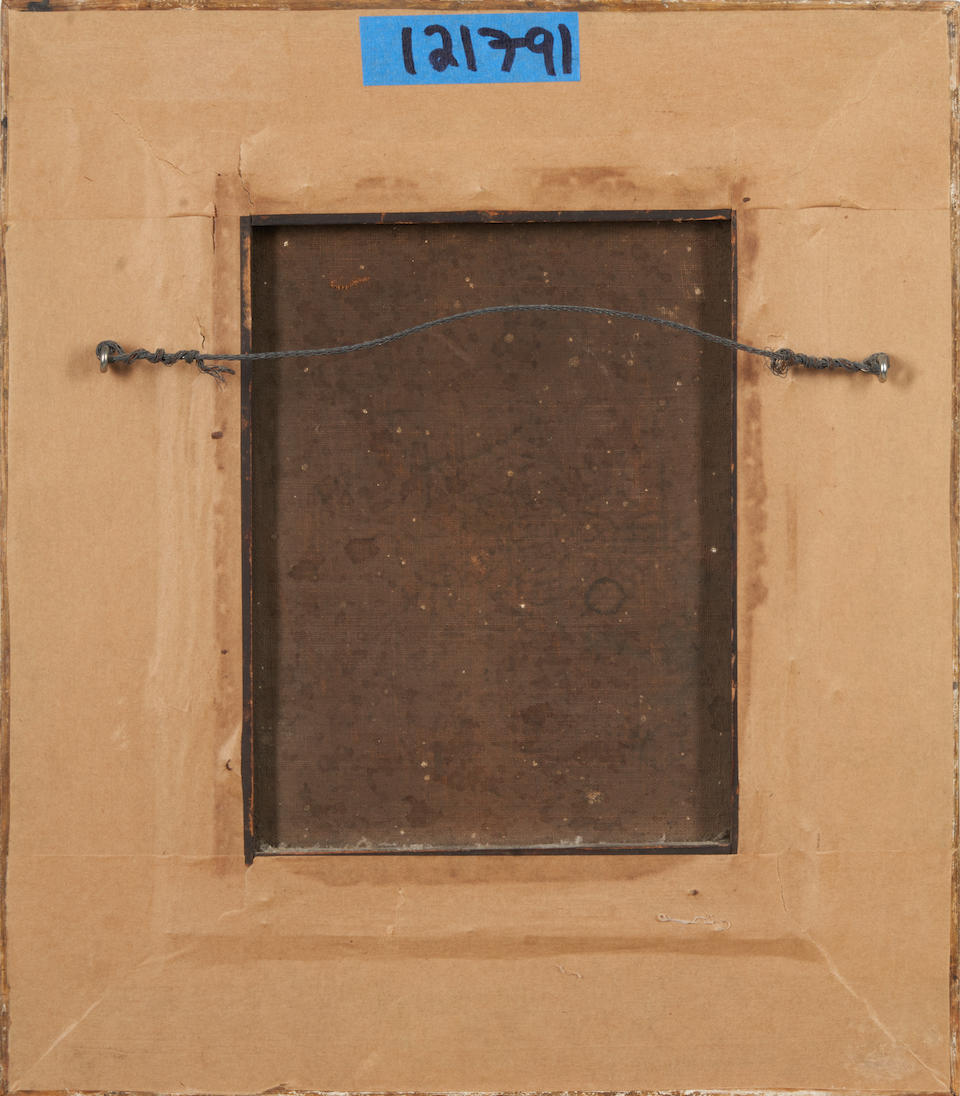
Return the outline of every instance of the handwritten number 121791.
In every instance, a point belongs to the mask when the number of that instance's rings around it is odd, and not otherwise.
[[[503,30],[492,27],[479,27],[476,33],[490,49],[502,53],[500,72],[511,73],[519,49],[541,57],[546,77],[557,76],[557,60],[562,74],[568,75],[572,73],[573,55],[572,36],[567,24],[559,23],[557,29],[558,44],[552,31],[542,26],[533,26],[522,36],[516,37]],[[463,24],[459,26],[459,50],[450,31],[444,24],[434,23],[423,28],[423,35],[436,46],[430,50],[427,60],[434,71],[440,73],[450,68],[460,67],[461,58],[468,72],[478,72],[477,47],[483,48],[484,43],[475,41],[471,28]],[[404,69],[410,75],[417,75],[414,45],[414,27],[401,26],[401,47]],[[555,55],[559,44],[559,58]]]

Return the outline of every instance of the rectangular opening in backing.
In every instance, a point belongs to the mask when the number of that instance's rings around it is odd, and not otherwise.
[[[465,318],[364,352],[324,358],[273,360],[245,365],[247,721],[248,854],[303,852],[495,852],[734,851],[736,829],[734,500],[734,354],[727,349],[645,323],[572,312],[523,312]],[[583,304],[650,313],[728,336],[734,332],[734,238],[729,213],[584,213],[253,219],[247,227],[248,347],[273,351],[358,342],[458,311],[504,304]]]

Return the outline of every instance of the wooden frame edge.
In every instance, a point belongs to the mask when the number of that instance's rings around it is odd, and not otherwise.
[[[953,592],[954,813],[952,861],[949,989],[950,1031],[949,1075],[950,1092],[956,1096],[960,1082],[960,945],[960,4],[954,0],[946,8],[950,74],[950,224],[952,272],[953,374],[950,506]]]
[[[247,11],[423,9],[425,0],[269,0],[0,0],[0,1096],[166,1096],[132,1090],[9,1090],[9,988],[7,966],[7,878],[10,819],[10,643],[7,568],[8,377],[9,373],[8,301],[4,239],[8,221],[8,170],[7,106],[9,98],[9,12],[177,10]],[[953,573],[954,741],[954,812],[951,891],[949,1094],[960,1096],[960,0],[577,0],[539,0],[535,10],[613,11],[627,13],[679,11],[816,11],[821,10],[943,12],[947,21],[950,68],[951,123],[950,142],[950,224],[952,265],[953,379],[951,470],[951,540]],[[793,1089],[686,1089],[607,1092],[501,1092],[495,1096],[836,1096],[837,1090]],[[327,1090],[275,1088],[249,1096],[490,1096],[477,1093],[338,1093]],[[470,3],[457,0],[430,0],[431,10],[531,10],[528,0]],[[935,1092],[865,1091],[843,1090],[843,1096],[944,1096]]]
[[[7,1093],[9,1081],[9,988],[7,970],[7,863],[9,845],[10,735],[10,649],[6,547],[7,541],[7,422],[9,355],[5,238],[7,225],[8,189],[7,105],[9,92],[9,33],[8,6],[4,3],[0,8],[0,1092]]]
[[[943,1096],[942,1092],[927,1091],[907,1092],[896,1090],[882,1090],[760,1089],[741,1089],[613,1090],[524,1090],[509,1092],[494,1090],[415,1091],[403,1090],[368,1090],[345,1092],[334,1090],[295,1089],[283,1087],[277,1087],[254,1093],[229,1094],[232,1096]],[[150,1093],[131,1090],[26,1090],[18,1090],[13,1096],[177,1096],[177,1093]],[[216,1093],[196,1093],[192,1096],[224,1096]]]
[[[228,1096],[945,1096],[942,1091],[927,1090],[913,1091],[894,1090],[824,1089],[768,1089],[584,1090],[520,1090],[507,1092],[499,1090],[354,1090],[347,1092],[336,1090],[299,1089],[276,1087],[255,1092],[232,1093]],[[122,1089],[17,1089],[9,1096],[181,1096],[174,1092],[156,1092]],[[197,1090],[191,1096],[226,1096],[222,1093],[210,1093]]]
[[[642,12],[749,10],[770,11],[795,9],[799,11],[835,10],[868,11],[944,11],[952,6],[952,0],[534,0],[502,0],[494,5],[480,0],[322,0],[287,0],[282,4],[277,0],[6,0],[5,7],[18,12],[107,11],[130,11],[187,9],[193,11],[315,11],[406,10],[465,11],[476,10],[519,11],[542,10],[637,13]]]

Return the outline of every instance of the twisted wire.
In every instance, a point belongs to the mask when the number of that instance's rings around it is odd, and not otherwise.
[[[230,354],[208,354],[192,349],[169,353],[162,348],[152,351],[143,348],[127,351],[117,342],[105,340],[97,344],[96,353],[104,372],[110,364],[129,364],[141,360],[170,366],[180,361],[194,363],[200,372],[212,376],[222,385],[225,374],[234,374],[234,369],[215,363],[341,355],[373,349],[443,325],[484,315],[527,312],[577,313],[640,322],[695,336],[703,340],[735,350],[768,359],[773,373],[783,377],[793,366],[817,370],[833,369],[874,374],[884,381],[888,366],[886,354],[874,354],[862,360],[806,355],[787,348],[774,350],[757,347],[660,316],[586,305],[540,304],[505,304],[472,309],[434,318],[395,332],[350,344],[286,351],[245,352]]]

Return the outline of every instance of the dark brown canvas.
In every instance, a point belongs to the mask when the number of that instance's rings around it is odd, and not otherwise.
[[[730,351],[658,327],[604,317],[554,312],[478,316],[351,356],[263,362],[252,369],[254,788],[258,845],[276,849],[577,849],[710,844],[729,850],[733,826],[732,643],[732,364]],[[252,229],[253,348],[298,348],[355,342],[449,313],[504,303],[586,304],[653,313],[728,335],[731,327],[731,224],[722,220],[282,225]]]

